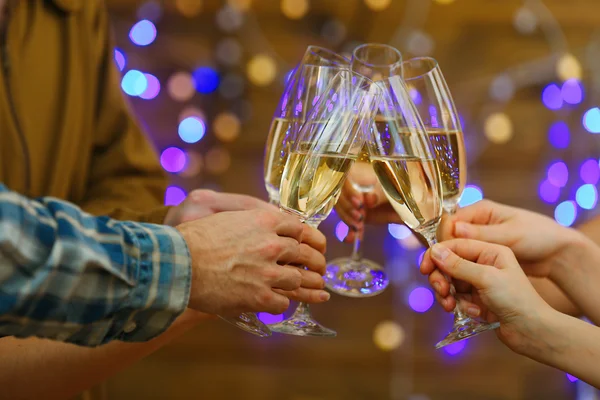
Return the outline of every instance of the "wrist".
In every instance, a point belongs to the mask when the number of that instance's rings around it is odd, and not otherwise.
[[[578,271],[593,260],[600,260],[597,247],[593,242],[580,232],[569,228],[564,228],[567,232],[563,237],[565,238],[564,242],[557,253],[552,258],[552,266],[548,278],[563,290],[571,286],[570,282],[576,276]]]
[[[522,331],[523,338],[522,345],[518,348],[513,350],[517,353],[543,363],[548,363],[563,346],[559,344],[562,339],[559,334],[561,326],[560,320],[562,314],[548,306],[541,311],[532,316],[528,316],[528,321],[523,325],[524,329]]]

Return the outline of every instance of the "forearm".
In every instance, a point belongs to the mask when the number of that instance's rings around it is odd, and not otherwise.
[[[539,278],[529,277],[530,281],[538,293],[551,307],[560,312],[569,315],[579,317],[582,315],[580,310],[558,286],[547,278]]]
[[[525,346],[521,354],[540,362],[562,370],[571,374],[596,387],[600,388],[600,345],[600,328],[594,326],[573,317],[552,310],[540,316],[536,328],[531,331],[531,335],[528,339],[529,346]]]
[[[22,400],[47,399],[63,399],[71,397],[102,382],[130,365],[155,351],[201,322],[212,317],[187,309],[166,332],[149,342],[136,344],[115,342],[96,348],[86,348],[64,343],[38,339],[24,339],[6,338],[0,339],[0,382],[0,399]]]

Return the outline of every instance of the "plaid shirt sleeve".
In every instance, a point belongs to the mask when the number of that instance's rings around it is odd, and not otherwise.
[[[95,346],[114,340],[135,342],[149,340],[166,330],[177,316],[183,312],[188,302],[191,279],[190,257],[186,243],[174,227],[116,221],[106,217],[95,217],[83,212],[72,204],[51,198],[31,200],[9,190],[0,183],[0,336],[43,337],[88,346]]]

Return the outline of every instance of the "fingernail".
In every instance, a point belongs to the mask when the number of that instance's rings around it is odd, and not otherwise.
[[[355,210],[353,210],[351,214],[352,218],[360,222],[360,217],[361,219],[362,215],[359,211]]]
[[[466,311],[469,316],[473,317],[477,317],[480,315],[481,311],[478,307],[470,306],[472,307],[468,307]]]
[[[456,236],[463,237],[468,237],[471,231],[470,224],[463,222],[457,222],[455,225],[455,232]]]
[[[360,222],[362,222],[364,219],[364,215],[361,214],[358,220]]]
[[[448,249],[442,245],[440,244],[435,244],[431,249],[431,250],[433,257],[441,261],[445,260],[449,255],[450,253]]]
[[[329,293],[327,292],[322,292],[319,296],[320,300],[324,301],[328,301],[330,298],[331,297]]]
[[[435,282],[434,281],[433,286],[435,290],[435,291],[439,293],[441,290],[441,286],[439,282]]]
[[[356,197],[353,197],[351,201],[352,201],[352,203],[355,207],[360,209],[361,208],[363,207],[363,204],[361,199]]]

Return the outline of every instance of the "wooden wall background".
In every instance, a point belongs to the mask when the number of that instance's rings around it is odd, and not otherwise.
[[[536,190],[550,160],[561,157],[575,167],[583,158],[599,156],[597,142],[580,126],[582,112],[599,101],[595,90],[600,59],[594,56],[600,44],[593,42],[600,26],[600,2],[596,0],[569,0],[525,1],[544,15],[554,15],[566,41],[550,41],[541,28],[529,35],[518,34],[513,25],[514,14],[524,3],[516,0],[459,0],[443,5],[423,0],[412,1],[396,0],[383,12],[372,12],[362,0],[310,0],[310,12],[300,21],[290,21],[281,14],[279,0],[255,0],[240,32],[226,33],[218,30],[213,19],[225,1],[204,0],[201,14],[191,19],[180,16],[174,9],[174,0],[165,0],[156,43],[146,48],[135,48],[126,38],[140,0],[108,0],[118,45],[127,51],[129,66],[156,74],[164,82],[173,71],[214,64],[214,46],[224,37],[236,37],[244,46],[244,60],[236,72],[243,75],[245,62],[255,53],[274,51],[280,66],[293,66],[308,44],[321,44],[341,51],[353,41],[388,42],[397,46],[409,59],[405,36],[392,37],[399,27],[419,28],[431,36],[435,45],[432,55],[439,59],[464,119],[471,153],[469,181],[481,186],[487,198],[552,214],[554,208],[541,203]],[[427,282],[417,275],[416,262],[417,251],[403,252],[382,227],[369,228],[364,250],[367,256],[384,263],[394,254],[398,259],[389,267],[396,284],[382,296],[360,301],[334,296],[329,304],[313,308],[316,317],[340,333],[336,340],[277,336],[267,340],[256,339],[219,321],[204,324],[108,382],[110,399],[211,399],[302,400],[347,399],[477,400],[563,399],[574,398],[575,387],[567,381],[565,374],[516,356],[504,348],[491,333],[470,341],[464,351],[455,358],[433,349],[452,321],[435,306],[426,314],[413,313],[405,303],[408,288]],[[231,167],[221,175],[201,174],[193,178],[172,177],[175,182],[186,187],[217,187],[223,190],[265,197],[261,176],[263,147],[269,121],[281,91],[282,67],[277,81],[263,88],[247,83],[241,100],[227,101],[216,95],[197,95],[185,105],[168,100],[165,89],[155,101],[131,100],[134,108],[147,127],[158,148],[181,144],[176,133],[178,113],[188,103],[203,108],[209,120],[219,111],[250,106],[251,112],[237,141],[222,146],[231,154]],[[544,85],[557,80],[554,63],[563,50],[572,52],[582,62],[587,95],[583,106],[555,113],[543,107],[539,96]],[[382,351],[373,343],[373,328],[382,320],[395,320],[405,329],[407,336],[402,346],[391,352]],[[484,119],[492,112],[505,112],[513,123],[514,135],[507,144],[491,144],[483,134]],[[508,103],[494,102],[489,95],[491,80],[507,70],[527,82]],[[571,123],[572,145],[562,153],[551,148],[547,140],[547,127],[559,118]],[[337,46],[329,46],[319,35],[320,24],[334,17],[346,24],[347,38]],[[330,237],[329,258],[351,252],[349,246],[339,243],[332,234],[336,221],[327,221],[322,228]],[[202,152],[219,142],[209,134],[200,144],[187,147]],[[263,38],[252,35],[259,27]],[[410,13],[416,7],[424,12]]]

